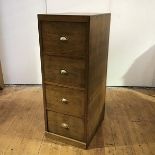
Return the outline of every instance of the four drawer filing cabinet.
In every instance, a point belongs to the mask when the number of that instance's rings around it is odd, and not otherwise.
[[[57,15],[39,14],[38,17],[39,34],[42,72],[43,92],[44,102],[45,130],[45,134],[53,139],[80,147],[87,148],[97,129],[104,117],[105,98],[106,86],[107,59],[108,53],[109,32],[110,24],[110,13],[105,14],[69,15]]]

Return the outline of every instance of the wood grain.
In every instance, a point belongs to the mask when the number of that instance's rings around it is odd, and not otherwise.
[[[103,119],[104,113],[105,102],[106,86],[106,81],[108,53],[109,40],[110,20],[110,14],[106,14],[102,16],[91,16],[90,21],[90,28],[89,39],[90,37],[89,46],[89,57],[88,64],[89,62],[88,69],[88,109],[87,113],[88,117],[87,128],[87,141],[90,142],[90,140],[95,132],[97,128]]]
[[[52,16],[47,14],[46,15],[44,14],[38,14],[38,19],[41,21],[47,21],[51,22],[55,21],[53,22],[57,21],[68,22],[66,21],[71,22],[84,22],[84,23],[89,21],[90,17],[88,16],[78,15],[77,14],[75,19],[75,15],[69,15],[71,16],[61,14],[57,15],[59,14],[52,14]]]
[[[45,82],[51,82],[59,84],[62,84],[68,86],[73,86],[83,88],[85,88],[85,63],[83,60],[79,59],[72,59],[61,57],[57,57],[49,56],[45,55],[43,59],[44,59],[44,68],[45,78]],[[60,74],[61,69],[62,70],[66,70],[67,72],[67,74],[65,75]]]
[[[104,104],[105,97],[107,61],[108,51],[109,36],[110,22],[110,14],[97,14],[93,15],[83,15],[83,17],[78,15],[73,16],[73,15],[38,15],[39,24],[39,28],[42,66],[43,84],[44,96],[47,96],[44,100],[45,111],[46,131],[48,131],[49,124],[54,123],[54,119],[49,123],[47,124],[48,120],[47,111],[46,109],[51,110],[57,112],[57,118],[63,114],[67,115],[68,119],[70,120],[69,115],[72,119],[72,115],[73,116],[79,117],[84,116],[84,130],[83,139],[79,139],[87,143],[87,147],[90,142],[98,127],[103,119],[105,102]],[[61,104],[57,101],[64,92],[61,91],[61,87],[63,91],[64,87],[69,96],[67,97],[73,96],[74,99],[78,96],[74,94],[76,93],[71,93],[70,89],[74,88],[79,91],[80,89],[85,91],[85,95],[81,96],[83,102],[79,103],[75,102],[77,106],[72,109]],[[57,91],[45,89],[45,84],[57,86]],[[61,41],[60,38],[61,36],[65,37],[66,41]],[[60,73],[62,70],[66,72],[64,75]],[[54,125],[50,126],[50,131],[52,131],[52,126],[54,129]],[[53,114],[51,118],[54,118],[54,113],[50,113]],[[62,135],[65,136],[65,131]],[[52,105],[50,102],[54,102]],[[49,108],[49,105],[53,107]],[[66,134],[66,138],[69,136]],[[80,106],[82,110],[78,107]]]
[[[87,151],[51,139],[44,136],[44,125],[42,97],[42,91],[41,86],[11,86],[9,87],[5,87],[3,91],[0,91],[0,154],[11,155],[28,155],[26,154],[33,155],[82,155],[154,155],[155,153],[155,93],[155,89],[129,88],[107,88],[106,104],[105,113],[105,118],[94,137]]]
[[[62,113],[78,117],[83,118],[85,113],[84,112],[85,98],[86,94],[85,91],[83,91],[75,89],[71,89],[64,87],[60,87],[52,85],[46,85],[46,93],[47,109],[61,113]],[[62,99],[66,99],[67,100],[66,102],[62,102]]]
[[[77,140],[82,141],[84,141],[85,137],[84,136],[84,121],[82,119],[66,115],[50,111],[48,111],[48,131],[52,133],[58,134],[62,136],[63,136]],[[62,123],[64,123],[68,125],[68,128],[67,129],[62,127]]]
[[[46,54],[53,55],[57,55],[73,57],[85,57],[86,53],[86,34],[87,26],[85,23],[61,22],[42,22],[42,29],[43,47],[43,52]],[[64,36],[67,40],[63,41],[59,39]]]
[[[53,142],[53,140],[57,142],[60,142],[60,144],[64,144],[64,143],[69,145],[73,145],[80,148],[86,149],[87,145],[86,147],[86,143],[80,141],[70,138],[69,138],[65,136],[61,136],[60,134],[56,134],[51,132],[45,132],[45,135],[48,140],[52,142]]]

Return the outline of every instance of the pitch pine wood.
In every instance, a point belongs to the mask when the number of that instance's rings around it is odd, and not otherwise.
[[[60,135],[59,139],[63,139],[66,137],[65,141],[69,140],[71,145],[73,141],[79,141],[80,146],[84,143],[83,147],[88,147],[91,140],[102,120],[103,119],[105,103],[106,73],[107,66],[109,37],[110,21],[110,14],[104,14],[100,15],[38,15],[40,40],[41,60],[42,64],[43,86],[44,98],[45,118],[47,135],[50,134],[50,137],[55,137]],[[64,97],[62,95],[73,103],[64,105],[60,104],[60,100]],[[62,122],[69,124],[70,128],[66,130],[61,127]],[[63,75],[59,73],[62,70],[66,70],[67,74]],[[60,40],[61,37],[66,37],[65,41]],[[74,91],[79,93],[75,95]]]
[[[63,55],[71,57],[72,56],[80,57],[84,57],[86,55],[85,50],[86,52],[86,28],[87,28],[85,23],[81,23],[65,22],[49,22],[47,21],[42,24],[42,29],[43,47],[43,52],[50,55]],[[60,36],[63,36],[67,38],[67,40],[63,42],[64,41],[60,41]]]
[[[1,65],[1,61],[0,64],[0,89],[3,89],[4,85],[3,76]]]
[[[82,118],[84,117],[84,113],[85,95],[85,91],[83,91],[75,89],[69,89],[65,87],[58,87],[54,85],[46,85],[46,91],[47,107],[50,111],[51,110],[55,109],[56,112],[58,112],[74,116]],[[62,100],[64,96],[67,98],[67,102],[65,103],[62,102]]]
[[[105,99],[106,89],[106,80],[107,68],[108,52],[110,24],[110,14],[106,14],[103,16],[91,16],[90,21],[90,28],[89,39],[90,37],[89,46],[89,57],[88,64],[89,62],[88,69],[88,113],[87,132],[87,141],[90,141],[98,126],[100,121],[102,121],[104,114]]]
[[[42,90],[40,86],[15,86],[11,87],[6,87],[0,91],[0,154],[9,155],[70,155],[139,155],[155,155],[155,135],[154,131],[155,127],[155,89],[129,88],[108,88],[107,90],[105,114],[105,118],[104,121],[97,132],[93,138],[88,150],[81,149],[58,142],[44,136],[44,119],[43,117]]]
[[[69,86],[73,86],[83,88],[85,87],[85,64],[84,60],[78,59],[73,59],[61,57],[49,56],[45,55],[43,56],[44,61],[44,65],[45,81],[50,82],[56,83]],[[67,74],[66,75],[62,75],[60,74],[60,70],[66,70],[67,72]]]
[[[66,137],[81,141],[84,141],[84,121],[82,119],[75,117],[62,114],[54,112],[48,111],[48,126],[49,132],[56,133]],[[66,123],[69,127],[69,129],[62,128],[60,125],[63,123]]]

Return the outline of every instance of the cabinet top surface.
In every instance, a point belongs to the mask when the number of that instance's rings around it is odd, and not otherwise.
[[[38,16],[96,16],[101,15],[108,14],[110,13],[85,13],[71,12],[65,12],[67,13],[62,13],[48,14],[38,14]]]
[[[110,15],[110,13],[76,13],[70,12],[72,13],[68,13],[52,14],[38,14],[38,18],[39,20],[52,21],[68,21],[83,22],[89,22],[89,19],[92,17],[101,16]]]

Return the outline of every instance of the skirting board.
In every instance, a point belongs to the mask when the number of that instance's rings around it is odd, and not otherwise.
[[[1,63],[0,64],[0,89],[3,89],[4,85],[3,76],[2,72]]]

